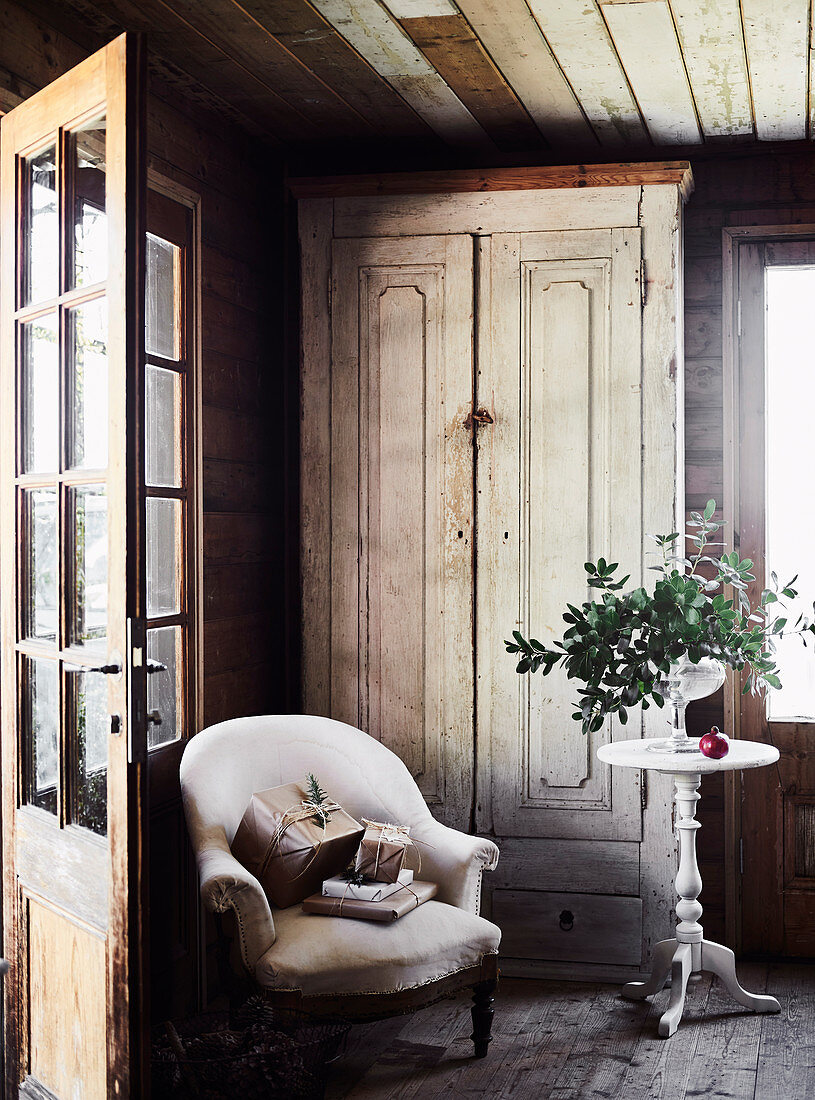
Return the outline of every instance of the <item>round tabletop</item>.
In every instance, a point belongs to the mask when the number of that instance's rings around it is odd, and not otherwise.
[[[721,771],[755,768],[772,764],[780,758],[778,748],[761,743],[731,738],[729,754],[719,760],[704,756],[701,752],[679,754],[649,750],[649,742],[662,739],[634,739],[602,745],[597,751],[597,758],[612,765],[652,770],[664,773],[696,773],[705,774]]]

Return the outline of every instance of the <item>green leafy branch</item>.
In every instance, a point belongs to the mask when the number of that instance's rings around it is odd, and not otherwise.
[[[552,649],[516,630],[505,643],[508,653],[518,655],[517,673],[542,671],[547,676],[557,664],[564,668],[568,678],[583,682],[573,719],[581,722],[584,733],[598,731],[613,713],[625,724],[632,706],[664,706],[661,681],[673,662],[686,657],[694,664],[709,656],[739,671],[749,670],[743,692],[761,693],[782,687],[775,658],[776,640],[798,634],[806,647],[807,635],[815,633],[815,623],[801,615],[790,629],[783,600],[797,598],[796,578],[781,586],[775,573],[771,573],[771,587],[763,589],[756,607],[751,607],[747,586],[754,581],[753,562],[733,552],[716,555],[707,551],[722,544],[712,539],[723,526],[714,520],[716,502],[709,499],[703,512],[692,512],[685,537],[690,547],[680,546],[681,532],[650,536],[658,546],[661,563],[648,567],[659,574],[651,594],[642,586],[623,594],[622,590],[630,577],[615,578],[619,563],[607,563],[605,559],[585,563],[588,587],[598,590],[598,598],[578,605],[568,604],[562,618],[568,627]]]
[[[331,819],[330,812],[323,808],[323,804],[328,800],[328,796],[322,788],[314,775],[310,772],[307,777],[307,785],[309,797],[309,801],[314,804],[317,808],[312,820],[316,824],[321,824],[324,829],[326,825]]]

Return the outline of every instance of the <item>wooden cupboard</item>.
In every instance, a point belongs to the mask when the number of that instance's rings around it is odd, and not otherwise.
[[[495,836],[504,853],[498,871],[485,881],[485,909],[504,928],[504,972],[624,975],[640,967],[669,926],[675,847],[664,826],[671,785],[599,764],[595,748],[610,739],[633,736],[615,721],[587,739],[571,717],[577,687],[562,676],[518,677],[502,642],[516,628],[546,640],[560,636],[564,603],[586,599],[584,561],[606,556],[639,584],[647,579],[648,533],[675,530],[682,511],[681,215],[692,182],[688,164],[605,166],[601,179],[584,169],[532,169],[434,177],[381,177],[376,181],[298,181],[302,267],[302,541],[304,710],[349,721],[384,741],[407,762],[435,814],[451,825]],[[652,711],[640,718],[642,735],[659,734],[661,719]]]

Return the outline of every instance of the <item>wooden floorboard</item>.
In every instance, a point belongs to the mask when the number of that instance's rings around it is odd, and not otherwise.
[[[755,1100],[778,1097],[796,1100],[815,1096],[815,984],[812,967],[770,964],[766,988],[781,1002],[782,1014],[763,1017],[755,1093]]]
[[[486,1060],[471,1058],[469,999],[461,996],[410,1016],[354,1028],[342,1056],[333,1065],[326,1100],[439,1100],[443,1097],[488,1097],[492,1100],[692,1100],[815,1100],[815,964],[808,962],[761,963],[741,962],[738,969],[743,986],[754,992],[771,992],[782,1004],[781,1016],[755,1016],[731,1000],[719,981],[706,974],[694,978],[689,988],[684,1017],[676,1034],[669,1040],[659,1039],[656,1026],[670,996],[667,988],[645,1003],[623,1000],[616,985],[504,979],[496,997],[493,1042]]]

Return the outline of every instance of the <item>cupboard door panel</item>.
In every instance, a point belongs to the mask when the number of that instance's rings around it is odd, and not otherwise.
[[[640,365],[641,361],[640,230],[618,229],[587,232],[494,235],[489,245],[491,279],[480,312],[491,318],[492,357],[479,376],[479,401],[494,409],[496,428],[490,445],[479,447],[479,639],[479,746],[490,744],[492,810],[483,799],[480,826],[505,836],[596,837],[636,840],[642,836],[637,774],[610,769],[596,760],[596,748],[610,739],[626,735],[615,718],[596,734],[585,736],[572,715],[579,685],[558,668],[548,676],[518,677],[500,641],[516,628],[549,644],[562,635],[564,604],[590,598],[583,563],[601,556],[617,561],[635,584],[642,573],[640,519]]]
[[[450,824],[466,825],[471,808],[473,759],[472,580],[472,457],[470,429],[465,425],[472,397],[472,241],[468,236],[385,241],[351,240],[334,243],[332,282],[331,445],[331,715],[364,729],[384,742],[404,760],[434,811]]]

